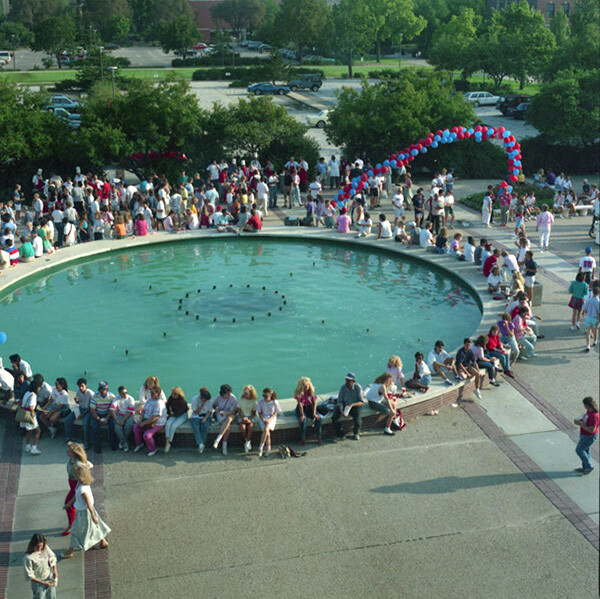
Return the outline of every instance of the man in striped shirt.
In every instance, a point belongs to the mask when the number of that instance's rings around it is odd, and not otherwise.
[[[105,424],[108,428],[109,444],[113,450],[118,447],[118,443],[114,429],[114,422],[110,416],[110,410],[115,398],[114,394],[108,392],[108,383],[105,381],[100,381],[97,393],[94,394],[90,402],[90,408],[94,451],[97,453],[102,453],[102,446],[100,434],[100,426]]]

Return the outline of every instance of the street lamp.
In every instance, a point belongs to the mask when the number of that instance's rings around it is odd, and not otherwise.
[[[115,71],[116,71],[118,67],[114,66],[110,66],[106,68],[111,72],[112,88],[112,95],[114,101],[115,95]]]
[[[16,42],[16,38],[15,34],[11,34],[10,36],[13,53],[13,70],[16,71],[16,45],[15,40]]]
[[[100,66],[101,82],[103,83],[104,78],[103,75],[103,54],[104,46],[98,46],[99,54]]]

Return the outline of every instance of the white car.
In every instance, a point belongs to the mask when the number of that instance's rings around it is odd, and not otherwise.
[[[329,110],[323,110],[315,114],[310,114],[306,116],[307,125],[311,127],[324,128],[328,122],[328,118]]]
[[[464,99],[469,102],[473,103],[475,107],[482,105],[495,105],[500,99],[500,97],[494,95],[489,92],[485,91],[481,91],[477,92],[468,92],[463,95]]]

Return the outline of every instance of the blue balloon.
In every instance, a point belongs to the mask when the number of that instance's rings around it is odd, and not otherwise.
[[[511,142],[513,141],[510,142],[506,145],[509,147],[513,147],[515,144],[515,142]]]
[[[443,130],[443,134],[444,136],[448,136],[450,135],[450,131],[448,129],[444,129],[446,130]]]
[[[7,340],[7,336],[5,332],[0,332],[0,345],[4,344]]]
[[[518,160],[514,162],[515,166],[520,166],[522,165],[521,161],[518,161]]]
[[[373,170],[369,170],[367,173],[369,177],[373,177],[374,173],[374,171]]]
[[[427,148],[425,147],[423,147],[420,152],[423,153],[421,154],[427,153]]]
[[[516,175],[515,176],[519,174],[519,169],[514,169],[512,173],[514,174],[512,175]]]
[[[457,133],[451,133],[450,137],[451,137],[453,141],[457,140]]]
[[[510,136],[510,132],[508,131],[504,131],[502,135],[503,138],[506,138]]]
[[[386,160],[383,162],[383,166],[388,167],[390,166],[390,162],[389,160]]]
[[[416,149],[412,149],[414,150],[411,150],[411,154],[412,156],[416,156],[418,155],[418,151]]]
[[[382,164],[381,163],[377,163],[376,166],[376,168],[380,169],[382,168]]]
[[[341,201],[336,202],[338,203],[338,208],[340,208],[340,209],[344,207],[344,203],[345,202]]]
[[[391,162],[390,160],[390,165],[392,168],[396,168],[397,166],[397,162],[396,160],[392,160]]]
[[[431,143],[431,147],[433,148],[437,148],[438,146],[438,142],[434,141]]]
[[[512,186],[508,186],[508,189],[509,193],[512,192],[513,188]]]
[[[492,135],[494,132],[494,128],[490,127],[489,128],[488,126],[487,131],[488,136]]]
[[[478,144],[479,143],[483,140],[482,139],[481,137],[477,137],[476,135],[475,140]]]
[[[434,137],[434,141],[437,142],[438,142],[442,139],[441,138],[439,135],[435,135]]]
[[[474,129],[472,128],[470,128],[467,130],[470,135],[473,135],[474,131]]]

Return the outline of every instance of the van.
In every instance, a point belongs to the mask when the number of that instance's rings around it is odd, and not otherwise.
[[[13,52],[9,51],[0,51],[0,61],[4,64],[8,64],[13,58]]]

